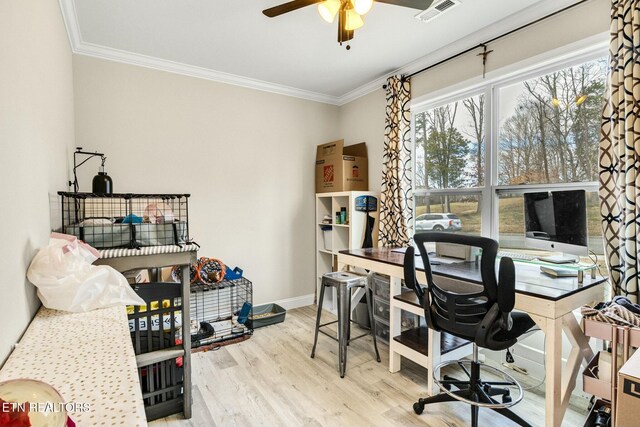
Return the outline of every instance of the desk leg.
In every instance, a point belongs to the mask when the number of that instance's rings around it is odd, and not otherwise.
[[[398,372],[401,368],[401,356],[396,350],[397,343],[393,338],[401,333],[401,309],[394,307],[391,302],[394,296],[400,294],[401,290],[401,278],[390,276],[390,311],[389,328],[390,328],[389,335],[389,371],[393,373]]]
[[[563,318],[563,329],[572,347],[562,377],[562,386],[561,413],[563,417],[568,405],[571,394],[575,387],[576,378],[582,365],[586,366],[593,356],[593,351],[589,345],[589,341],[581,329],[573,313],[568,313]]]
[[[561,379],[562,355],[562,318],[556,319],[546,319],[545,338],[546,385],[545,390],[545,427],[560,427],[563,416],[561,409],[561,387],[562,383]]]
[[[427,368],[428,372],[427,385],[429,395],[434,395],[438,393],[439,389],[435,383],[433,375],[434,373],[434,367],[441,363],[441,333],[430,328],[428,330],[428,359]]]

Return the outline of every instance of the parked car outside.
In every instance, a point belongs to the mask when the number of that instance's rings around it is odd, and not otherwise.
[[[416,231],[460,231],[462,227],[461,221],[456,214],[448,213],[427,213],[417,217],[415,221],[415,227]]]

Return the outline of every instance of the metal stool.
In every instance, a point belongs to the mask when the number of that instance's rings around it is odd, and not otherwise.
[[[323,275],[318,302],[318,308],[315,331],[314,342],[310,358],[314,358],[318,337],[318,331],[339,342],[339,369],[341,378],[344,378],[346,368],[347,350],[347,346],[351,341],[365,336],[369,334],[363,334],[354,338],[350,338],[351,308],[351,290],[355,288],[364,288],[368,309],[374,348],[377,362],[381,361],[377,347],[372,305],[370,298],[368,282],[368,277],[346,272],[332,272]],[[328,287],[335,287],[337,291],[338,320],[322,324],[320,324],[325,290]],[[338,339],[319,328],[338,322]],[[355,303],[359,302],[360,298]]]

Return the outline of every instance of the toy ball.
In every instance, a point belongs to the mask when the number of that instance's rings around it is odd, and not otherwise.
[[[182,282],[182,266],[174,266],[171,272],[172,279],[176,282]],[[198,280],[198,273],[197,266],[191,263],[190,268],[190,284],[195,284]]]
[[[215,258],[211,258],[201,257],[198,263],[198,272],[201,283],[214,284],[220,282],[225,277],[226,267],[223,262]]]

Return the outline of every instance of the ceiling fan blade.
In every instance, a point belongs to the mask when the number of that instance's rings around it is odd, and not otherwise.
[[[376,0],[376,2],[383,3],[400,6],[410,8],[422,10],[426,10],[430,7],[434,0]]]
[[[267,9],[263,10],[263,14],[269,17],[274,17],[308,6],[317,3],[321,2],[323,0],[295,0]]]

